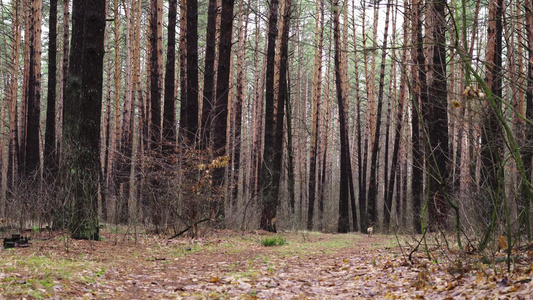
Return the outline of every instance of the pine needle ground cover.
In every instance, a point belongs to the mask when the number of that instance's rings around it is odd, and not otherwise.
[[[65,233],[34,234],[30,247],[0,250],[0,299],[148,299],[327,299],[401,299],[426,298],[430,299],[499,298],[527,299],[533,295],[532,270],[533,252],[528,246],[516,250],[511,272],[507,272],[505,255],[495,250],[490,261],[475,252],[467,253],[428,244],[431,260],[425,251],[412,251],[414,238],[377,235],[370,237],[360,234],[327,234],[308,232],[274,234],[250,232],[213,231],[198,239],[180,238],[168,240],[164,237],[151,235],[137,235],[137,242],[132,235],[104,229],[102,233],[103,240],[96,242],[71,240]],[[281,245],[267,247],[261,243],[267,238],[286,241]]]

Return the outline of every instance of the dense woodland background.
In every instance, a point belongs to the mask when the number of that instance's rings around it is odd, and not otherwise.
[[[533,110],[533,5],[531,0],[424,1],[420,0],[346,1],[273,0],[269,1],[125,0],[56,1],[0,0],[0,52],[0,215],[9,226],[22,228],[34,224],[69,228],[76,238],[98,239],[99,222],[121,224],[173,234],[198,224],[238,229],[301,229],[342,232],[365,231],[368,225],[381,232],[422,232],[428,230],[456,230],[459,245],[464,234],[483,248],[495,237],[504,234],[509,238],[531,237]]]

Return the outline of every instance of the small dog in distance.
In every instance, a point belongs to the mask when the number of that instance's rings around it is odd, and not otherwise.
[[[371,226],[372,227],[368,227],[367,230],[368,236],[371,237],[373,233],[373,227]]]

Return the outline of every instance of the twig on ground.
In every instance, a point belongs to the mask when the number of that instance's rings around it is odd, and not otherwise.
[[[195,222],[191,225],[189,226],[185,229],[171,237],[168,239],[172,239],[180,236],[185,233],[189,230],[194,226],[206,221],[208,221],[211,219],[209,218],[204,218],[206,219],[202,219]]]

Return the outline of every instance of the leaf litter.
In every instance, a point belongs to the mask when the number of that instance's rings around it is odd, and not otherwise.
[[[477,255],[457,254],[457,250],[437,249],[432,251],[432,261],[421,251],[415,251],[409,262],[407,254],[410,250],[406,245],[399,247],[394,236],[351,234],[330,234],[309,232],[281,233],[288,243],[277,247],[261,246],[261,237],[255,232],[213,231],[200,239],[179,238],[170,240],[154,235],[142,235],[135,241],[132,236],[102,231],[105,240],[96,242],[69,240],[64,233],[56,233],[47,239],[36,236],[31,240],[31,247],[0,250],[0,299],[249,299],[486,299],[529,299],[533,293],[533,252],[526,248],[515,254],[519,259],[513,262],[511,272],[507,272],[505,262],[487,264]]]

